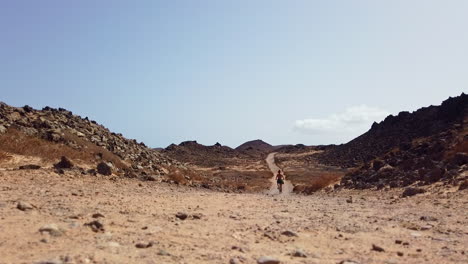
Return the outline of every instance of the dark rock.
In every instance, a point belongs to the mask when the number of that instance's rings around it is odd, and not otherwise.
[[[284,231],[281,233],[281,234],[285,236],[292,237],[298,237],[298,236],[295,232],[288,230]]]
[[[90,227],[92,231],[97,232],[103,232],[105,231],[104,226],[102,223],[96,220],[92,221],[88,223],[85,223],[84,226],[86,226]]]
[[[402,197],[408,197],[413,196],[417,194],[425,193],[426,191],[423,189],[421,188],[409,187],[407,188],[406,188],[402,194]]]
[[[376,160],[373,161],[373,165],[372,165],[374,170],[377,171],[385,165],[385,163],[381,160],[376,159]]]
[[[23,110],[27,113],[32,112],[34,109],[28,105],[25,105],[23,108]]]
[[[32,210],[36,208],[36,206],[34,206],[34,205],[27,202],[19,201],[17,204],[17,209],[22,210],[20,211],[25,211]]]
[[[438,221],[438,219],[434,217],[430,216],[421,216],[420,219],[422,221]]]
[[[108,176],[112,174],[112,167],[108,164],[104,162],[100,162],[97,166],[97,172],[100,174]]]
[[[62,156],[60,162],[57,163],[53,166],[57,169],[68,169],[73,168],[74,164],[67,158],[68,157]]]
[[[146,175],[142,177],[143,180],[148,181],[157,181],[157,177],[153,175]]]
[[[179,219],[184,220],[188,218],[188,214],[183,212],[178,212],[175,216]]]
[[[92,175],[96,176],[97,175],[97,171],[94,169],[88,169],[86,172],[86,174]]]
[[[458,166],[462,166],[468,163],[468,155],[467,153],[459,152],[454,155],[455,156],[451,159],[451,163],[452,163]]]
[[[380,252],[384,252],[385,250],[381,247],[374,244],[372,246],[372,250],[375,251]]]
[[[443,176],[445,172],[445,170],[440,168],[433,168],[435,169],[431,169],[425,176],[426,183],[427,182],[432,183],[440,180]]]
[[[142,249],[148,248],[153,246],[153,243],[152,242],[144,243],[140,243],[142,242],[138,243],[134,246],[137,248]]]
[[[92,218],[104,218],[105,216],[103,214],[99,213],[94,213],[92,216]]]
[[[20,170],[36,170],[41,168],[41,166],[32,164],[27,164],[29,165],[24,165],[19,167]]]

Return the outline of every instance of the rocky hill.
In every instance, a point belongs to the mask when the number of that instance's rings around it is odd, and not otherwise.
[[[415,183],[422,184],[429,184],[439,181],[456,184],[466,179],[468,155],[468,96],[463,94],[445,101],[439,106],[432,106],[420,109],[412,113],[402,112],[397,116],[389,116],[379,124],[375,123],[368,132],[346,144],[332,148],[317,156],[322,163],[332,163],[347,167],[354,166],[361,164],[360,168],[342,178],[342,185],[353,188],[392,187],[408,186]]]
[[[247,158],[237,151],[227,146],[224,146],[219,143],[211,146],[207,146],[200,144],[196,141],[186,141],[179,144],[180,145],[172,144],[160,152],[168,156],[178,160],[184,162],[204,167],[216,167],[230,165],[235,163],[235,159],[240,158]]]
[[[276,148],[275,147],[259,139],[255,140],[254,140],[246,142],[242,144],[235,149],[238,151],[246,151],[253,150],[270,152],[274,150]]]
[[[91,120],[75,115],[70,111],[61,108],[57,109],[46,107],[41,110],[36,110],[28,106],[20,107],[12,107],[0,102],[0,152],[6,153],[40,157],[41,159],[56,160],[63,156],[84,164],[93,164],[104,163],[112,167],[112,173],[129,177],[143,177],[166,174],[173,168],[184,168],[180,163],[148,147],[143,143],[130,139],[125,138],[122,134],[113,133],[103,126]]]
[[[409,146],[415,139],[433,136],[449,130],[453,128],[457,131],[465,126],[464,120],[468,114],[468,95],[464,94],[457,97],[450,98],[445,101],[439,106],[431,106],[422,108],[412,113],[408,112],[401,112],[396,116],[390,115],[383,121],[379,123],[374,123],[369,131],[347,143],[329,148],[323,153],[317,156],[321,163],[345,167],[354,167],[362,165],[364,162],[368,162],[396,148]]]

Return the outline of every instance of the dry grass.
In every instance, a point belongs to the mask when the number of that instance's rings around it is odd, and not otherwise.
[[[75,149],[64,144],[51,142],[37,137],[29,136],[14,128],[10,128],[6,133],[0,136],[0,151],[21,155],[39,157],[45,161],[57,161],[61,156],[65,156],[73,160],[79,160],[86,163],[90,163],[94,164],[96,161],[96,156],[99,152],[103,154],[103,159],[113,162],[118,168],[125,168],[126,166],[119,158],[110,152],[89,142],[70,134],[65,135],[66,139],[75,141],[82,149]]]
[[[11,158],[12,157],[7,154],[7,153],[0,151],[0,161],[7,160]]]
[[[252,191],[261,191],[269,188],[270,184],[270,179],[272,175],[270,171],[247,171],[227,170],[217,172],[212,175],[212,180],[214,180],[219,187],[233,190]]]
[[[334,184],[340,180],[344,176],[345,172],[341,171],[325,171],[303,172],[287,172],[286,170],[287,179],[291,181],[295,187],[293,191],[297,193],[311,194],[312,193],[320,190]]]
[[[169,168],[168,179],[173,181],[178,184],[186,185],[190,183],[197,185],[202,185],[206,187],[220,190],[241,191],[254,192],[266,190],[270,185],[269,180],[272,176],[270,171],[255,171],[225,170],[220,170],[208,171],[204,170],[202,171],[186,170],[171,168]]]

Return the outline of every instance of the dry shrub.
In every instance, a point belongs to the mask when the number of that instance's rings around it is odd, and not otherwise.
[[[245,171],[227,170],[215,173],[211,175],[210,179],[214,179],[221,188],[232,190],[247,191],[260,191],[268,188],[272,184],[269,180],[273,177],[270,171]]]
[[[187,176],[191,179],[190,175],[191,173],[193,177],[193,172],[188,171],[190,170],[179,169],[181,168],[170,167],[169,169],[168,178],[173,181],[177,184],[186,185],[188,182],[188,180],[184,177]]]
[[[11,158],[12,157],[8,155],[8,154],[1,151],[0,152],[0,161],[7,160]]]
[[[126,167],[118,157],[108,151],[85,140],[66,133],[66,139],[75,141],[83,149],[79,150],[75,149],[62,143],[51,142],[37,137],[27,135],[24,133],[14,128],[10,128],[6,133],[0,136],[0,150],[14,154],[39,157],[46,161],[57,161],[61,156],[65,156],[73,160],[80,160],[89,163],[95,163],[96,156],[99,152],[103,154],[103,159],[113,162],[117,167],[124,168]]]
[[[296,193],[311,194],[314,192],[318,191],[331,185],[337,182],[342,178],[343,174],[344,173],[338,172],[323,172],[316,176],[315,177],[311,177],[308,181],[305,182],[303,181],[295,186],[293,191]],[[296,183],[292,179],[293,184]]]

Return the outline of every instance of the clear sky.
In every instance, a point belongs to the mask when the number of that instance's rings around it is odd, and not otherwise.
[[[468,1],[395,0],[383,1],[240,0],[232,1],[154,0],[122,1],[116,0],[42,1],[0,0],[0,100],[15,106],[31,105],[36,108],[47,106],[67,108],[77,114],[90,117],[114,131],[144,142],[153,147],[163,147],[186,140],[194,140],[210,145],[218,142],[234,147],[248,140],[262,139],[273,144],[295,143],[314,144],[343,143],[366,131],[374,120],[379,121],[388,114],[440,103],[445,99],[468,91]]]

